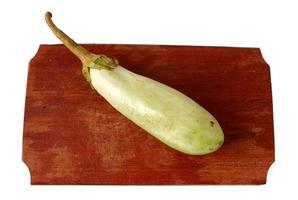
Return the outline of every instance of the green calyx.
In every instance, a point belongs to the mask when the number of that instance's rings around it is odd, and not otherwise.
[[[90,68],[100,70],[104,69],[107,70],[111,70],[117,67],[119,64],[118,60],[114,58],[112,59],[104,55],[96,55],[91,61],[83,65],[82,71],[83,75],[88,83],[90,84],[92,89],[94,89],[94,86],[93,88],[91,78],[90,73]]]

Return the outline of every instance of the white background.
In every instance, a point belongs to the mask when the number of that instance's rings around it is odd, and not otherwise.
[[[281,198],[285,195],[289,195],[294,199],[298,197],[297,192],[298,167],[297,158],[298,149],[297,108],[298,64],[297,59],[298,33],[297,29],[298,9],[294,1],[255,0],[245,1],[236,0],[182,1],[141,1],[121,0],[94,1],[84,0],[79,3],[70,3],[74,1],[35,1],[31,0],[21,1],[12,0],[0,3],[0,92],[0,199],[42,199],[66,198],[70,199],[113,198],[146,199],[158,198],[169,199],[241,199],[246,199],[274,197]],[[131,43],[224,46],[239,46],[260,47],[264,57],[271,67],[274,108],[276,159],[269,172],[267,184],[263,186],[119,186],[30,186],[30,176],[27,168],[21,160],[22,135],[25,93],[28,62],[33,57],[41,43],[59,43],[44,22],[44,13],[47,9],[53,13],[53,20],[80,43]]]

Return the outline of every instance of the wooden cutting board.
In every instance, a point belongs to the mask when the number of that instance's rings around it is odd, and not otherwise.
[[[23,159],[30,171],[32,184],[176,184],[180,185],[189,184],[265,184],[268,170],[274,160],[274,146],[272,100],[269,65],[263,59],[259,49],[253,48],[204,47],[188,46],[132,45],[100,45],[94,44],[84,46],[92,52],[117,58],[122,66],[134,72],[154,79],[177,89],[193,99],[207,109],[218,119],[225,133],[225,142],[221,149],[214,153],[203,156],[193,156],[184,154],[170,148],[153,137],[123,116],[111,106],[89,86],[82,75],[80,61],[62,45],[41,45],[35,57],[30,61],[25,110],[23,144]]]

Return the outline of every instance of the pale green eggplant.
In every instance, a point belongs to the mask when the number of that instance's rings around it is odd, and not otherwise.
[[[104,55],[96,55],[89,52],[84,48],[80,46],[59,29],[55,25],[51,20],[52,16],[50,12],[45,13],[46,22],[56,36],[62,41],[65,46],[81,60],[83,67],[83,75],[93,88],[115,108],[122,114],[156,138],[171,147],[183,153],[194,155],[201,155],[210,153],[215,151],[221,147],[224,141],[224,134],[217,120],[210,113],[197,103],[182,93],[166,85],[151,79],[134,73],[120,66],[116,59],[112,59]],[[98,124],[98,126],[104,126],[104,124]]]

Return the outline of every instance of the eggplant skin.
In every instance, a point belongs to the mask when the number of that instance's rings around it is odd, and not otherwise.
[[[155,137],[169,146],[181,152],[192,155],[204,155],[218,150],[222,145],[224,141],[224,134],[217,120],[210,113],[197,103],[182,93],[166,85],[146,77],[134,73],[118,65],[114,70],[106,70],[90,69],[91,83],[98,93],[106,99],[112,106],[129,119]]]

